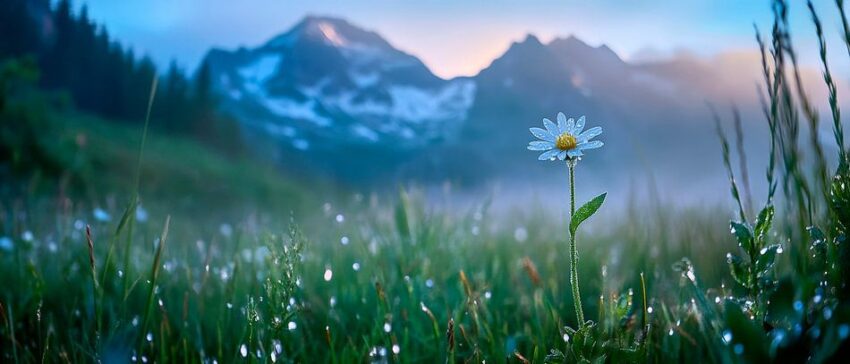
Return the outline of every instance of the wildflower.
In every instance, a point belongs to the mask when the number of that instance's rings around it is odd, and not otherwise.
[[[584,131],[585,117],[581,116],[577,121],[572,118],[567,119],[563,113],[559,113],[557,117],[557,125],[545,117],[543,120],[545,129],[539,128],[529,128],[530,132],[540,140],[529,142],[528,149],[534,151],[545,151],[537,158],[540,160],[563,160],[567,159],[572,160],[576,159],[582,156],[584,150],[594,149],[603,146],[603,142],[599,141],[592,141],[590,140],[602,133],[602,127],[594,127]]]
[[[530,142],[527,148],[533,151],[544,151],[537,159],[542,160],[566,160],[569,171],[570,212],[569,230],[570,234],[570,279],[577,320],[580,328],[585,326],[585,321],[581,301],[577,266],[578,260],[576,237],[576,233],[580,224],[594,214],[602,205],[607,193],[599,195],[583,205],[577,210],[575,204],[575,168],[584,150],[594,149],[603,146],[602,141],[590,141],[602,133],[602,127],[595,127],[583,132],[586,117],[581,117],[577,120],[569,119],[562,113],[558,113],[557,120],[557,125],[548,119],[543,119],[545,130],[540,128],[530,128],[530,132],[540,140]],[[536,273],[530,260],[526,258],[526,268],[534,281]]]

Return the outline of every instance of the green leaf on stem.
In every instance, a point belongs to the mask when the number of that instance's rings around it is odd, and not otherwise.
[[[588,202],[579,208],[571,218],[570,227],[570,233],[574,236],[580,224],[597,212],[603,203],[607,194],[607,192],[599,195],[592,199]]]

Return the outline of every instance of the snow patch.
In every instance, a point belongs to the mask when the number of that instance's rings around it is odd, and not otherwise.
[[[348,75],[356,85],[361,88],[366,88],[377,84],[380,79],[380,74],[373,72],[365,74],[353,72]]]
[[[303,120],[311,122],[321,127],[328,127],[332,122],[329,118],[319,115],[315,110],[316,100],[308,100],[302,103],[286,98],[259,98],[259,101],[270,111],[280,116],[295,119]]]
[[[357,124],[352,127],[353,132],[357,135],[371,142],[376,142],[380,139],[377,133],[365,126],[361,124]]]
[[[251,84],[262,85],[272,77],[274,76],[282,59],[282,56],[277,54],[265,54],[255,61],[245,66],[238,69],[238,73],[246,84]]]

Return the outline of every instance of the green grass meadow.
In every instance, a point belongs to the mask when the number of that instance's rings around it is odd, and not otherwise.
[[[746,196],[740,183],[734,119],[718,119],[717,163],[724,163],[730,178],[729,205],[687,207],[659,202],[628,203],[619,211],[591,217],[577,229],[580,299],[587,322],[577,322],[571,282],[570,223],[559,218],[567,212],[531,205],[495,213],[485,201],[462,208],[431,203],[422,189],[410,188],[367,194],[282,173],[272,165],[241,154],[227,154],[187,138],[89,116],[64,107],[55,95],[19,91],[5,100],[0,138],[10,167],[1,176],[15,176],[0,186],[0,363],[58,362],[209,363],[255,362],[330,363],[751,363],[782,362],[841,363],[850,353],[850,253],[850,170],[838,98],[820,31],[824,84],[830,92],[830,108],[816,115],[800,80],[783,1],[775,2],[775,26],[758,34],[764,66],[764,120],[764,133],[771,136],[768,165],[748,167],[751,178],[763,178],[769,190],[762,196]],[[14,83],[21,65],[8,63],[2,85]],[[848,47],[829,52],[850,52],[850,31],[845,20],[842,36]],[[819,139],[821,124],[832,129],[829,141]],[[826,143],[840,144],[837,155],[827,155]],[[607,196],[628,201],[631,196]]]

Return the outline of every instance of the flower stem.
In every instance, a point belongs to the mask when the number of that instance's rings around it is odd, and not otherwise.
[[[579,327],[583,327],[585,322],[584,316],[581,304],[578,280],[578,274],[577,270],[578,260],[577,247],[575,233],[570,233],[570,260],[571,264],[570,277],[573,299]],[[576,161],[568,160],[570,187],[570,219],[575,215],[575,174],[574,170]]]

